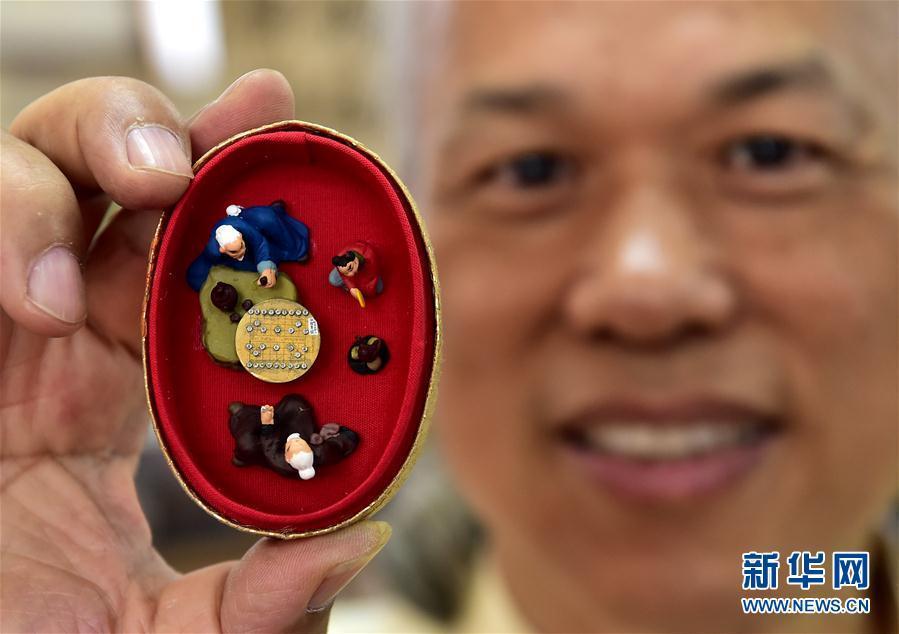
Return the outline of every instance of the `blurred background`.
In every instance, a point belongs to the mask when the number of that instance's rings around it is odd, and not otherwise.
[[[147,81],[165,92],[186,117],[219,95],[237,77],[255,68],[268,67],[283,72],[295,90],[297,118],[339,129],[377,152],[403,176],[400,153],[402,135],[392,125],[397,115],[385,107],[385,96],[392,96],[387,69],[399,66],[390,57],[402,54],[400,21],[404,14],[392,3],[343,1],[323,2],[186,0],[154,2],[96,1],[43,2],[4,0],[0,4],[0,117],[5,128],[29,102],[61,85],[86,76],[125,75]],[[152,526],[157,547],[176,569],[186,571],[241,555],[258,537],[232,530],[205,513],[184,494],[164,460],[148,422],[148,434],[137,478],[139,494]],[[406,569],[408,553],[400,552],[395,544],[415,542],[415,536],[400,538],[401,524],[422,526],[426,519],[401,520],[403,515],[431,514],[434,487],[445,489],[444,481],[431,455],[424,456],[399,497],[379,517],[395,523],[395,538],[378,559]],[[382,572],[369,568],[347,591],[353,595],[381,582]],[[450,540],[457,533],[452,522],[433,520]],[[422,586],[407,576],[412,586]]]
[[[125,75],[151,82],[168,95],[183,114],[189,115],[219,95],[235,78],[254,68],[269,67],[284,73],[296,92],[298,117],[342,130],[389,159],[392,152],[382,97],[390,92],[384,88],[395,40],[397,11],[388,2],[244,1],[193,0],[132,2],[112,1],[75,1],[41,2],[5,0],[0,4],[2,31],[2,123],[5,128],[28,102],[64,83],[93,75]]]

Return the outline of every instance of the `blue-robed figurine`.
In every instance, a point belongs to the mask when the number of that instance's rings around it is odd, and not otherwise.
[[[309,241],[309,231],[306,225],[286,214],[285,202],[278,200],[266,206],[243,207],[236,205],[229,205],[226,210],[227,216],[216,224],[205,248],[189,267],[186,280],[194,290],[199,291],[213,266],[225,265],[238,270],[255,271],[260,275],[256,283],[271,288],[276,281],[278,263],[285,261],[304,261],[308,255]]]

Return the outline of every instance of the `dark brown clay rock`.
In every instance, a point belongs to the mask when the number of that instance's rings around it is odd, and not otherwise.
[[[229,313],[232,311],[237,303],[238,295],[237,291],[234,286],[224,282],[218,282],[213,288],[210,295],[210,300],[215,307],[224,312]]]
[[[369,375],[379,372],[390,359],[390,354],[386,344],[382,339],[373,335],[367,335],[362,337],[357,337],[347,353],[347,361],[351,369],[358,374]]]

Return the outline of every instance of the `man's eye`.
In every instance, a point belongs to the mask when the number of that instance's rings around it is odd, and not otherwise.
[[[498,183],[519,188],[537,188],[551,186],[569,175],[571,167],[568,161],[559,155],[547,152],[530,152],[512,158],[491,169],[486,175],[485,180],[492,180]]]
[[[727,167],[743,170],[770,171],[787,169],[799,166],[806,160],[820,158],[822,154],[821,149],[812,144],[799,141],[785,136],[771,135],[757,135],[741,139],[729,145],[725,149],[724,161]]]
[[[460,170],[457,192],[460,200],[465,200],[486,214],[486,218],[519,218],[553,217],[556,213],[571,208],[574,197],[578,194],[582,173],[582,163],[579,155],[559,147],[547,148],[534,144],[529,147],[507,148],[505,152],[498,150],[482,157],[465,170]]]
[[[720,151],[717,168],[721,170],[721,182],[733,192],[759,197],[778,198],[810,194],[824,189],[832,182],[841,164],[840,154],[837,149],[825,144],[784,134],[759,133],[747,135],[725,143]]]

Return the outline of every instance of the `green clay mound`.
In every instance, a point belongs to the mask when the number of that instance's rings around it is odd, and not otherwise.
[[[222,364],[240,367],[234,344],[237,324],[230,321],[230,313],[224,312],[213,305],[210,296],[212,290],[218,282],[224,282],[234,287],[238,295],[238,299],[233,311],[242,318],[246,311],[241,305],[247,298],[255,304],[271,299],[280,298],[297,302],[297,293],[295,285],[286,273],[278,272],[276,284],[271,288],[265,288],[256,284],[258,274],[248,271],[238,271],[225,266],[213,266],[199,293],[199,297],[203,321],[202,336],[202,343],[214,360]]]

